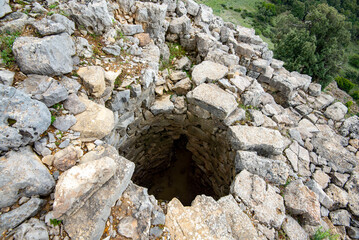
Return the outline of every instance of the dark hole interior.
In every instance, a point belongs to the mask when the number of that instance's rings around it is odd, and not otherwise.
[[[138,179],[134,179],[135,183],[148,189],[149,194],[154,195],[158,201],[159,200],[169,201],[175,197],[181,201],[184,206],[189,206],[196,196],[203,194],[217,198],[211,186],[205,182],[201,180],[202,172],[195,163],[192,158],[192,153],[186,148],[188,141],[187,137],[181,134],[180,138],[174,141],[171,153],[168,157],[170,160],[169,165],[165,168],[161,168],[161,170],[150,175],[146,180]]]

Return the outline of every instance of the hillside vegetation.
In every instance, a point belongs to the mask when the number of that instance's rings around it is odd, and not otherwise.
[[[248,27],[253,27],[260,36],[268,43],[270,48],[274,51],[275,57],[286,62],[285,67],[290,70],[308,74],[325,88],[331,81],[336,80],[340,88],[348,93],[358,102],[359,98],[359,46],[358,42],[359,32],[359,7],[356,1],[350,0],[345,1],[329,0],[276,0],[268,1],[256,0],[252,1],[242,0],[217,1],[213,0],[199,0],[198,2],[208,5],[214,9],[214,13],[219,15],[225,20]]]

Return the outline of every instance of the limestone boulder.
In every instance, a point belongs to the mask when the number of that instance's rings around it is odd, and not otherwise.
[[[202,195],[198,195],[192,203],[191,207],[184,207],[178,199],[172,199],[168,205],[166,219],[166,226],[169,230],[172,239],[177,239],[226,239],[230,240],[235,239],[231,233],[230,226],[227,221],[227,217],[220,205],[213,198]]]
[[[13,45],[13,52],[16,60],[22,72],[26,74],[35,74],[51,76],[54,75],[60,75],[70,73],[73,69],[73,63],[72,56],[75,55],[75,47],[71,37],[66,33],[58,35],[48,36],[43,38],[29,37],[20,37],[16,39]]]
[[[358,217],[359,215],[359,174],[357,170],[351,177],[347,183],[345,184],[345,188],[348,192],[348,197],[349,203],[348,201],[348,206],[350,210],[354,215]]]
[[[152,105],[150,109],[153,114],[156,115],[163,113],[171,113],[174,108],[174,105],[170,98],[172,97],[169,95],[165,95],[160,98],[155,100],[154,104]]]
[[[338,121],[342,120],[345,116],[346,112],[347,114],[348,109],[345,105],[340,102],[336,102],[328,107],[324,113],[327,117],[332,119],[336,121]]]
[[[53,163],[54,167],[58,169],[58,170],[65,171],[71,168],[72,167],[79,161],[80,157],[82,157],[83,153],[82,149],[79,147],[75,147],[71,145],[64,149],[57,152],[55,154],[53,157]]]
[[[235,159],[235,163],[236,173],[238,173],[245,169],[249,172],[260,176],[264,179],[275,184],[279,184],[280,185],[285,184],[289,175],[289,168],[283,161],[279,160],[274,160],[258,156],[256,152],[244,151],[237,151]]]
[[[111,15],[110,14],[107,7],[107,2],[104,0],[96,0],[86,4],[82,4],[76,1],[68,1],[68,8],[71,12],[71,17],[76,21],[78,25],[85,27],[87,31],[93,32],[100,35],[106,32],[112,25]]]
[[[332,207],[332,209],[345,208],[347,208],[346,207],[348,203],[348,193],[343,189],[333,184],[329,184],[329,188],[325,189],[326,194],[332,199],[334,203]]]
[[[192,80],[197,86],[207,81],[208,82],[216,81],[222,78],[228,73],[228,69],[226,66],[210,61],[204,61],[198,65],[195,66],[192,72]]]
[[[6,230],[13,229],[29,218],[35,216],[41,209],[44,205],[45,205],[46,201],[38,198],[31,198],[30,200],[23,204],[19,207],[9,212],[5,213],[0,216],[0,232],[4,232]]]
[[[51,193],[55,185],[55,181],[48,170],[37,156],[31,149],[30,147],[19,148],[19,151],[11,151],[0,158],[0,208],[10,206],[16,202],[21,196],[30,197],[34,195],[38,195],[45,196]]]
[[[331,135],[325,132],[321,132],[313,138],[311,142],[313,145],[314,149],[318,155],[328,160],[328,165],[335,171],[337,171],[341,173],[352,172],[356,165],[358,164],[355,156],[352,154],[345,148],[341,145],[340,141],[340,137],[336,135]]]
[[[222,211],[226,214],[227,221],[231,228],[234,239],[242,240],[249,239],[259,239],[257,231],[254,227],[252,222],[248,216],[242,211],[232,195],[228,195],[219,199],[218,202],[222,208]]]
[[[75,27],[75,23],[69,19],[65,16],[60,14],[54,14],[51,16],[51,20],[57,23],[62,24],[65,28],[66,32],[70,35],[72,35],[74,33]]]
[[[55,22],[49,19],[45,18],[44,18],[39,21],[35,21],[32,25],[41,36],[46,36],[58,34],[65,32],[66,30],[65,26],[63,24]]]
[[[320,224],[320,204],[315,193],[305,186],[301,180],[296,180],[289,183],[287,187],[285,188],[284,197],[286,209],[293,215],[299,215],[307,224],[316,226]]]
[[[41,221],[36,218],[31,218],[28,222],[24,223],[21,225],[19,227],[16,231],[15,236],[14,234],[15,239],[31,239],[44,240],[48,240],[49,238],[48,232],[45,223]]]
[[[4,17],[7,14],[12,12],[11,8],[9,4],[9,0],[0,0],[0,18]]]
[[[284,149],[290,144],[289,140],[281,135],[279,131],[267,128],[261,127],[256,127],[236,125],[229,127],[228,136],[231,142],[234,149],[241,150],[245,150],[256,151],[260,155],[277,155],[281,154]]]
[[[57,103],[58,103],[67,99],[68,95],[67,89],[58,81],[50,77],[39,75],[29,75],[25,80],[21,82],[18,88],[19,89],[32,96],[32,98],[40,101],[44,103],[48,107],[50,107]]]
[[[230,115],[237,107],[237,103],[234,96],[223,90],[216,85],[212,84],[201,84],[193,90],[187,94],[187,98],[190,103],[198,106],[206,110],[212,114],[217,118],[224,119]]]
[[[285,233],[286,233],[290,240],[308,240],[309,238],[309,237],[305,230],[301,227],[297,221],[290,216],[288,215],[287,214],[286,218],[283,223],[282,227]]]
[[[105,73],[102,67],[98,66],[89,66],[87,67],[83,67],[79,69],[77,73],[81,78],[83,80],[84,84],[89,91],[93,96],[98,98],[101,97],[104,92],[106,87],[105,78]]]
[[[278,194],[276,193],[275,188],[265,182],[262,178],[247,171],[243,170],[242,172],[237,175],[231,185],[230,190],[231,194],[236,198],[238,198],[242,201],[253,210],[255,219],[269,227],[280,228],[285,218],[285,210],[283,198]]]
[[[107,181],[101,187],[85,200],[81,204],[77,210],[71,214],[65,217],[63,222],[64,228],[71,238],[72,239],[87,239],[94,240],[100,239],[104,231],[107,220],[110,214],[111,208],[120,197],[130,182],[130,180],[134,170],[134,163],[118,155],[117,150],[111,146],[107,145],[95,148],[94,153],[87,161],[99,161],[99,160],[107,157],[113,160],[117,166],[114,168],[115,172],[111,178]],[[97,172],[102,180],[109,173],[107,170],[103,177],[100,172]],[[90,181],[89,185],[95,186],[98,183]],[[90,172],[94,170],[88,169]],[[109,167],[106,163],[106,168]]]
[[[185,15],[182,16],[178,18],[173,18],[171,22],[170,21],[169,30],[170,32],[176,34],[188,34],[191,28],[191,20]]]
[[[105,157],[98,160],[85,163],[73,167],[61,175],[56,185],[55,198],[53,209],[53,214],[55,218],[65,217],[80,208],[85,201],[106,182],[113,176],[116,170],[116,164],[114,160],[108,157]]]
[[[114,127],[114,115],[112,111],[101,105],[95,103],[87,99],[80,97],[80,101],[86,105],[86,110],[83,112],[75,116],[77,121],[75,125],[70,128],[74,131],[81,132],[81,139],[85,141],[89,141],[97,139],[101,139],[110,133]]]
[[[347,119],[346,119],[342,125],[339,130],[340,132],[343,136],[348,136],[349,134],[351,138],[359,139],[359,117],[357,116],[353,116]]]
[[[189,78],[185,78],[176,83],[173,89],[178,95],[185,95],[190,91],[192,87],[192,83],[190,79]]]
[[[51,115],[45,104],[36,100],[31,99],[28,95],[21,91],[14,88],[3,85],[0,85],[0,151],[5,151],[11,148],[23,146],[29,143],[34,142],[38,139],[43,132],[47,130],[51,123]]]
[[[0,84],[6,85],[7,86],[11,86],[13,82],[15,74],[16,73],[8,70],[0,70]]]

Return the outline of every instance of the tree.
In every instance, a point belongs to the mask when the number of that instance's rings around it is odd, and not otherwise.
[[[350,34],[348,30],[351,24],[345,21],[345,16],[339,14],[336,9],[325,4],[318,4],[318,5],[310,7],[303,21],[294,21],[293,16],[289,15],[281,18],[282,23],[277,25],[278,38],[276,42],[276,48],[275,53],[277,57],[285,61],[289,70],[296,70],[311,75],[313,79],[325,85],[329,83],[338,73],[342,64],[345,62],[344,55],[344,47],[350,42]],[[285,32],[278,28],[286,23],[290,24],[292,30]]]

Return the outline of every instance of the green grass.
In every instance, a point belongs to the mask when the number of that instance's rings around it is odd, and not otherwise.
[[[197,0],[197,3],[205,4],[213,9],[213,13],[223,18],[224,21],[231,22],[238,25],[249,28],[253,28],[253,19],[249,17],[243,18],[241,13],[245,10],[253,14],[256,10],[256,4],[264,0]],[[268,45],[270,49],[274,50],[274,45],[269,38],[264,37],[261,33],[259,35]],[[240,13],[239,11],[240,8]]]
[[[15,62],[15,59],[12,51],[12,47],[14,42],[16,38],[20,36],[21,33],[20,32],[16,32],[14,33],[4,33],[0,35],[0,54],[3,61],[6,66],[8,67],[12,66]]]

